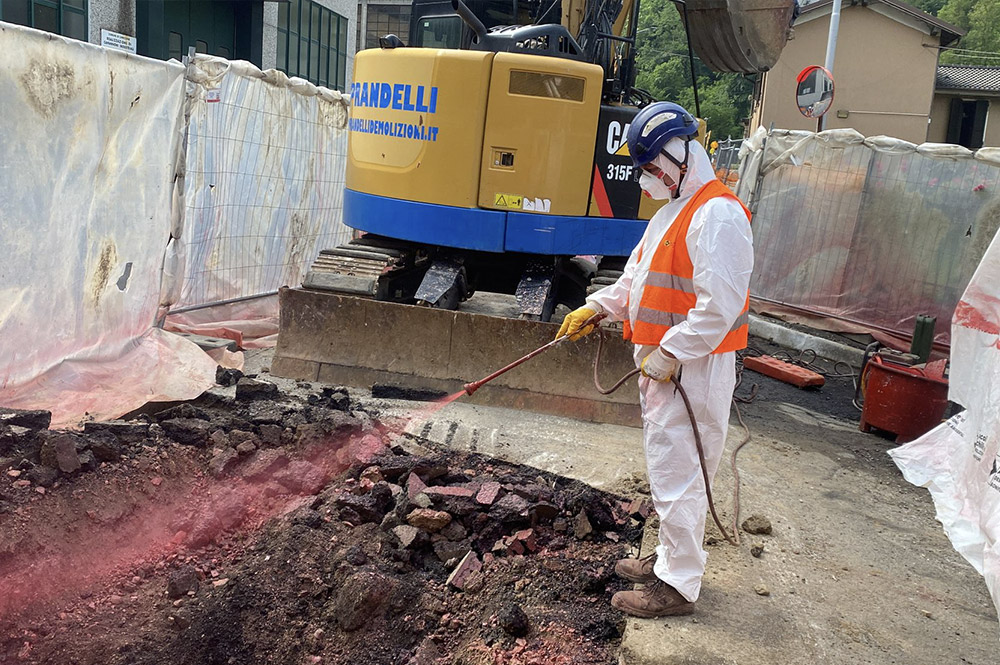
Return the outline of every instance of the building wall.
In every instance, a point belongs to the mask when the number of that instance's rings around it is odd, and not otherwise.
[[[345,85],[345,90],[349,90],[353,79],[353,71],[354,55],[357,50],[357,27],[358,13],[357,0],[313,0],[323,6],[348,19],[347,66],[347,73]]]
[[[985,98],[974,94],[959,95],[955,94],[937,93],[934,97],[931,109],[931,121],[927,137],[928,142],[942,143],[946,141],[949,122],[951,100],[957,96],[968,100]],[[1000,98],[989,98],[989,107],[984,137],[984,147],[1000,147]]]
[[[354,55],[356,51],[358,11],[358,5],[356,0],[312,0],[318,4],[327,8],[348,20],[347,37],[347,72],[345,84],[345,90],[350,88],[352,80]],[[278,33],[277,26],[279,2],[264,2],[263,31],[262,69],[266,70],[275,68],[277,61],[277,49]]]
[[[362,50],[366,48],[373,48],[377,46],[376,40],[387,32],[379,26],[379,13],[371,9],[370,5],[378,7],[393,6],[403,8],[406,25],[406,29],[395,29],[389,30],[399,36],[405,44],[410,44],[410,40],[408,26],[410,13],[409,8],[412,4],[411,0],[360,0],[359,5],[360,13],[359,17],[360,31],[360,40],[357,45],[357,50]]]
[[[887,135],[918,143],[926,141],[937,65],[937,51],[938,39],[863,6],[845,6],[842,10],[834,67],[835,93],[833,105],[825,117],[825,129],[852,128],[867,136]],[[794,39],[788,43],[775,67],[766,74],[762,101],[754,118],[756,124],[787,129],[817,130],[816,120],[801,116],[795,104],[796,75],[807,66],[824,64],[830,13],[826,15],[795,24]],[[837,118],[837,110],[848,111],[848,118]]]
[[[927,142],[942,143],[946,141],[949,122],[951,96],[947,95],[935,94],[933,98],[930,115],[931,115],[931,121],[929,125],[927,137]]]
[[[262,69],[267,70],[275,68],[276,64],[277,38],[277,27],[278,7],[279,3],[275,2],[264,2],[263,16],[262,45]]]
[[[101,30],[104,29],[135,37],[136,33],[136,0],[89,0],[88,7],[88,25],[89,41],[100,45],[101,37]]]

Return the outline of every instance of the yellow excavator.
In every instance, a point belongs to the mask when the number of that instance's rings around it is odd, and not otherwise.
[[[476,290],[516,294],[520,317],[547,321],[558,303],[573,307],[581,303],[588,289],[614,281],[656,207],[642,197],[624,139],[631,117],[652,98],[635,87],[635,47],[639,0],[467,0],[413,0],[409,45],[390,34],[380,40],[381,48],[362,51],[355,58],[343,221],[362,235],[347,245],[323,251],[305,280],[305,287],[390,301],[454,309]],[[767,70],[776,60],[789,34],[795,0],[690,0],[679,5],[689,33],[689,44],[705,64],[722,71],[753,72]],[[580,256],[601,257],[598,266]]]
[[[330,338],[329,329],[366,332],[416,328],[420,310],[380,305],[383,301],[452,311],[477,290],[515,295],[517,318],[546,322],[560,303],[572,308],[582,303],[588,291],[615,282],[656,207],[642,196],[625,140],[630,120],[652,97],[634,86],[639,0],[466,0],[413,0],[408,44],[392,34],[380,39],[380,48],[364,50],[355,57],[343,218],[357,235],[350,243],[321,251],[300,288],[283,294],[277,364],[290,376],[315,377],[321,364],[345,367],[365,363],[363,350],[344,358],[344,341]],[[790,34],[797,0],[675,0],[688,33],[689,50],[715,71],[764,72],[774,64]],[[427,334],[425,342],[440,349],[452,342]],[[423,371],[398,360],[395,368],[414,375]],[[346,304],[344,296],[365,298],[371,305]]]

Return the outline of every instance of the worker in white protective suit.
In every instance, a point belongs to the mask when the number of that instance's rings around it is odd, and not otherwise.
[[[621,577],[646,585],[640,590],[615,593],[613,606],[633,616],[654,617],[691,613],[699,594],[707,557],[703,544],[708,501],[690,417],[671,380],[676,374],[690,399],[703,443],[708,476],[714,477],[724,449],[735,379],[735,352],[747,345],[748,287],[754,261],[749,213],[739,200],[716,179],[706,151],[694,140],[698,122],[679,105],[664,102],[652,104],[641,110],[629,128],[628,147],[636,166],[641,168],[640,185],[647,196],[668,201],[652,218],[617,282],[591,295],[584,306],[567,315],[557,336],[568,334],[574,340],[594,330],[586,321],[598,313],[624,322],[626,339],[633,341],[635,362],[641,370],[639,381],[646,459],[652,499],[659,518],[659,543],[654,554],[645,558],[620,560],[615,570]]]

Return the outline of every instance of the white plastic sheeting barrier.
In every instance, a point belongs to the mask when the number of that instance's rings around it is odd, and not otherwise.
[[[0,261],[0,406],[51,408],[55,424],[71,424],[87,413],[96,418],[119,415],[148,401],[193,398],[213,383],[215,364],[192,343],[152,328],[159,299],[164,249],[170,234],[174,178],[183,136],[184,69],[180,65],[151,60],[0,22],[0,100],[4,101],[0,129],[0,228],[5,256]]]
[[[1000,162],[995,148],[972,152],[959,146],[936,144],[916,145],[888,137],[864,137],[850,128],[817,133],[762,129],[744,142],[738,192],[754,211],[754,232],[757,257],[751,291],[762,311],[812,313],[811,323],[833,329],[886,332],[907,336],[912,332],[916,314],[928,314],[947,322],[980,257],[1000,225]],[[948,342],[948,326],[938,326],[937,342]]]
[[[321,250],[349,241],[351,230],[342,224],[342,202],[346,162],[348,100],[343,95],[273,70],[263,72],[251,64],[197,55],[188,67],[189,118],[185,181],[185,216],[183,227],[175,231],[178,268],[173,282],[167,285],[167,301],[178,310],[274,292],[283,285],[300,285],[304,272]],[[239,328],[239,322],[226,321],[230,313],[171,315],[168,326],[205,332]],[[272,318],[276,332],[277,300],[272,298],[241,308],[240,318]]]
[[[938,518],[955,547],[984,577],[995,604],[1000,613],[1000,240],[999,236],[993,240],[956,309],[952,327],[951,364],[949,399],[965,407],[964,411],[917,440],[892,450],[890,454],[909,482],[929,489],[934,501]]]

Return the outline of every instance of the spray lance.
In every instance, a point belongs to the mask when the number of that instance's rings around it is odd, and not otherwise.
[[[692,426],[710,510],[713,519],[724,538],[732,545],[738,546],[738,533],[735,526],[735,518],[732,537],[723,526],[715,508],[701,437],[690,401],[678,377],[674,376],[670,380],[683,400]],[[564,335],[534,350],[504,367],[477,381],[467,383],[463,386],[466,394],[471,396],[479,388],[509,371],[547,351],[563,344],[570,339],[570,335]],[[595,387],[601,394],[607,395],[613,393],[633,377],[641,372],[638,368],[630,371],[609,388],[603,388],[599,382],[598,371],[604,340],[604,330],[597,325],[607,316],[603,312],[591,317],[581,326],[581,330],[591,325],[597,326],[598,338],[598,347],[594,362],[593,378]],[[734,506],[738,520],[738,498]],[[737,483],[735,496],[738,497],[738,487]]]

